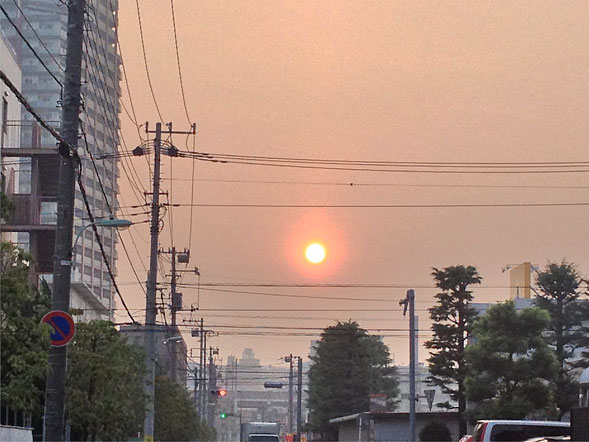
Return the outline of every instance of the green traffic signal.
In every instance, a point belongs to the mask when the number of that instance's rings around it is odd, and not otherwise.
[[[223,412],[222,411],[219,415],[220,419],[225,419],[227,417],[227,413]]]

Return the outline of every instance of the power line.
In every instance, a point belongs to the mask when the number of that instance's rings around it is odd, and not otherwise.
[[[254,204],[247,204],[237,203],[233,204],[213,203],[179,203],[172,205],[175,207],[198,207],[221,208],[279,208],[283,209],[298,208],[319,208],[352,209],[356,208],[367,209],[399,209],[428,208],[503,208],[520,207],[524,208],[543,207],[578,207],[589,206],[589,202],[582,201],[568,203],[564,202],[542,203],[466,203],[452,204]]]
[[[14,5],[18,10],[25,21],[28,25],[30,29],[37,38],[40,43],[43,47],[49,56],[53,61],[57,67],[61,72],[65,73],[65,70],[56,59],[40,37],[22,9],[19,5],[17,0],[13,0]]]
[[[103,84],[107,83],[103,68],[94,71],[95,75],[90,77],[92,86],[94,89],[96,97],[101,103],[101,109],[111,109],[108,114],[103,113],[102,115],[105,120],[110,123],[106,125],[110,132],[114,141],[116,138],[116,133],[113,127],[117,127],[114,122],[114,116],[118,114],[115,110],[116,106],[114,102],[109,100],[109,96],[104,89],[99,87],[91,80],[95,79]],[[134,167],[131,161],[130,168],[137,178],[135,178],[132,173],[130,177],[125,168],[126,161],[122,161],[121,165],[128,178],[131,185],[135,187],[139,193],[145,192],[145,188],[142,183],[137,172]],[[92,54],[99,67],[102,65],[96,42],[93,38],[87,38],[88,57]],[[100,31],[96,25],[94,33],[98,36],[103,58],[106,60],[107,56],[104,40]],[[111,69],[107,69],[110,74],[111,81],[115,84],[118,82],[112,75]],[[87,66],[89,70],[95,66],[87,60]],[[94,15],[94,22],[97,23],[95,10],[92,7],[91,10]],[[125,145],[125,141],[122,132],[120,132],[121,140]],[[139,202],[140,198],[136,197]]]
[[[43,67],[61,88],[63,89],[63,85],[59,79],[55,75],[48,67],[35,50],[27,39],[13,21],[10,17],[5,8],[0,4],[0,9],[3,13],[9,22],[14,28],[23,41],[31,51],[35,57],[41,64]]]
[[[180,60],[178,44],[176,24],[175,15],[174,5],[174,1],[170,0],[171,7],[171,11],[173,27],[173,31],[175,47],[175,51],[178,71],[180,87],[184,110],[189,124],[191,124],[191,120],[188,112],[186,101]]]
[[[149,87],[155,107],[159,117],[160,121],[164,121],[163,119],[157,102],[152,84],[148,66],[146,54],[144,37],[143,32],[141,15],[140,11],[139,0],[136,0],[136,7],[138,19],[140,35],[141,44],[145,69]]]
[[[4,72],[0,68],[0,78],[14,94],[17,99],[41,126],[49,132],[55,139],[59,141],[59,146],[60,154],[63,155],[69,150],[68,156],[78,155],[73,148],[63,138],[55,129],[50,126],[30,104],[22,94],[10,80]]]
[[[116,134],[112,127],[115,126],[114,119],[108,117],[114,115],[114,104],[108,101],[108,96],[104,90],[96,85],[95,79],[106,84],[106,79],[103,74],[101,81],[99,77],[103,73],[103,69],[98,68],[98,73],[94,70],[94,75],[90,75],[90,84],[94,89],[96,98],[103,103],[100,107],[104,120],[108,123],[104,125],[110,130],[113,141],[116,139]],[[88,146],[88,142],[85,133],[83,133],[86,149],[94,167],[95,174],[98,180],[101,191],[108,208],[111,216],[115,215],[110,205],[99,173],[92,154]],[[87,42],[88,53],[94,52],[94,59],[100,68],[101,63],[100,56],[96,48],[96,44],[93,39],[88,38]],[[141,288],[145,291],[137,274],[133,261],[130,259],[126,245],[118,230],[116,230],[134,274]],[[96,26],[95,33],[99,38],[101,43],[102,53],[105,59],[107,58],[106,51],[100,30]],[[113,190],[115,186],[113,178],[109,176],[108,169],[104,167],[106,177],[110,179]],[[89,72],[91,72],[94,65],[86,58],[86,65]],[[92,4],[90,8],[94,16],[94,21],[96,24],[96,13]],[[105,113],[106,103],[110,104],[111,112]],[[91,125],[95,141],[97,140],[93,125]],[[134,214],[125,214],[123,210],[124,216],[128,217]],[[138,252],[139,259],[142,264],[141,256]],[[117,81],[111,76],[112,82]],[[84,110],[85,114],[89,118],[85,108]],[[123,170],[126,171],[123,163]],[[102,91],[102,98],[100,94]]]
[[[125,301],[119,289],[117,284],[108,259],[105,251],[93,216],[91,210],[90,206],[82,180],[81,169],[78,174],[78,185],[80,189],[82,197],[86,207],[86,210],[89,216],[92,223],[92,227],[94,232],[96,241],[99,246],[103,260],[107,268],[110,277],[116,292],[118,294],[119,298],[129,317],[133,323],[137,323],[136,322],[127,306]]]
[[[394,302],[399,301],[391,298],[385,299],[357,298],[347,297],[335,297],[312,295],[301,295],[289,294],[271,293],[247,291],[242,291],[225,289],[205,288],[201,288],[201,290],[206,291],[218,292],[227,293],[234,293],[273,297],[295,298],[312,299],[323,299],[343,301],[352,301],[375,302]]]
[[[567,185],[512,185],[466,184],[449,184],[445,183],[431,184],[388,183],[350,182],[332,182],[310,181],[294,181],[272,180],[223,179],[210,179],[202,178],[198,179],[192,178],[174,178],[173,181],[186,181],[211,182],[228,183],[242,184],[246,183],[253,184],[306,185],[329,186],[354,187],[415,187],[419,188],[423,187],[428,188],[493,188],[516,189],[575,189],[588,190],[589,186]],[[162,178],[163,181],[168,180],[172,181],[170,178]]]
[[[131,320],[135,323],[134,319],[127,307],[117,285],[97,230],[86,193],[82,180],[81,167],[81,160],[74,148],[70,145],[52,128],[47,123],[28,102],[16,87],[15,87],[1,69],[0,71],[0,77],[26,109],[39,123],[44,128],[59,141],[59,150],[60,155],[75,158],[79,168],[77,175],[77,180],[83,200],[85,204],[87,213],[92,221],[92,226],[106,266],[110,277],[117,293]]]
[[[514,162],[405,162],[354,160],[277,157],[200,152],[179,151],[178,156],[209,162],[294,168],[377,172],[410,173],[474,174],[508,174],[589,172],[589,162],[585,161]]]

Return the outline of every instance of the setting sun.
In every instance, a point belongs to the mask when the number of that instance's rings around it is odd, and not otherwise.
[[[321,263],[325,259],[326,254],[324,246],[319,243],[311,243],[306,249],[305,255],[307,260],[312,263],[315,264]]]

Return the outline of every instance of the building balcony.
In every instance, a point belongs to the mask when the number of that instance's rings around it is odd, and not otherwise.
[[[2,230],[8,232],[51,231],[55,231],[57,220],[57,201],[56,197],[47,196],[17,195],[8,195],[8,200],[12,203],[13,207],[3,225]]]

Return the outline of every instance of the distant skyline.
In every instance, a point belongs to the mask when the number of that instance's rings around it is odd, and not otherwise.
[[[589,93],[589,11],[585,2],[527,1],[512,3],[474,3],[395,1],[173,1],[179,60],[176,56],[170,4],[139,1],[146,60],[143,56],[136,2],[120,2],[119,35],[124,66],[122,128],[125,149],[132,150],[145,135],[126,114],[135,115],[138,123],[173,122],[174,129],[185,130],[196,122],[197,139],[174,136],[171,142],[182,150],[261,157],[358,161],[355,167],[311,169],[198,161],[164,158],[162,186],[168,193],[164,201],[184,206],[170,207],[164,217],[159,247],[191,248],[190,269],[198,266],[200,277],[186,273],[181,283],[185,306],[200,309],[178,315],[189,348],[199,345],[190,335],[190,319],[205,318],[205,326],[221,332],[211,340],[223,359],[241,354],[244,347],[251,347],[264,365],[290,353],[307,357],[311,340],[318,339],[320,329],[351,318],[374,334],[382,334],[397,364],[408,363],[408,322],[398,304],[410,287],[416,291],[421,343],[431,336],[428,308],[434,304],[432,269],[460,264],[476,266],[484,281],[473,289],[476,302],[499,302],[509,298],[509,277],[501,268],[526,261],[540,266],[564,259],[576,263],[581,274],[589,273],[586,249],[589,182],[587,160]],[[143,192],[151,190],[146,160],[134,157],[120,165],[121,217],[143,212]],[[121,233],[140,280],[145,282],[150,238],[145,222]],[[126,257],[119,246],[118,282],[136,319],[144,320],[145,299]],[[305,258],[305,247],[316,240],[326,246],[325,262],[311,265]],[[377,172],[375,162],[396,162],[396,171]],[[162,257],[159,281],[169,274],[169,263]],[[132,161],[140,184],[128,184]],[[154,106],[144,60],[161,117]],[[182,71],[185,111],[178,71],[178,59]],[[119,309],[116,320],[123,323],[129,318]],[[419,347],[420,361],[428,357],[425,348]],[[146,214],[131,217],[135,222],[146,221]],[[426,163],[401,167],[398,162]],[[447,162],[461,164],[449,170]]]

